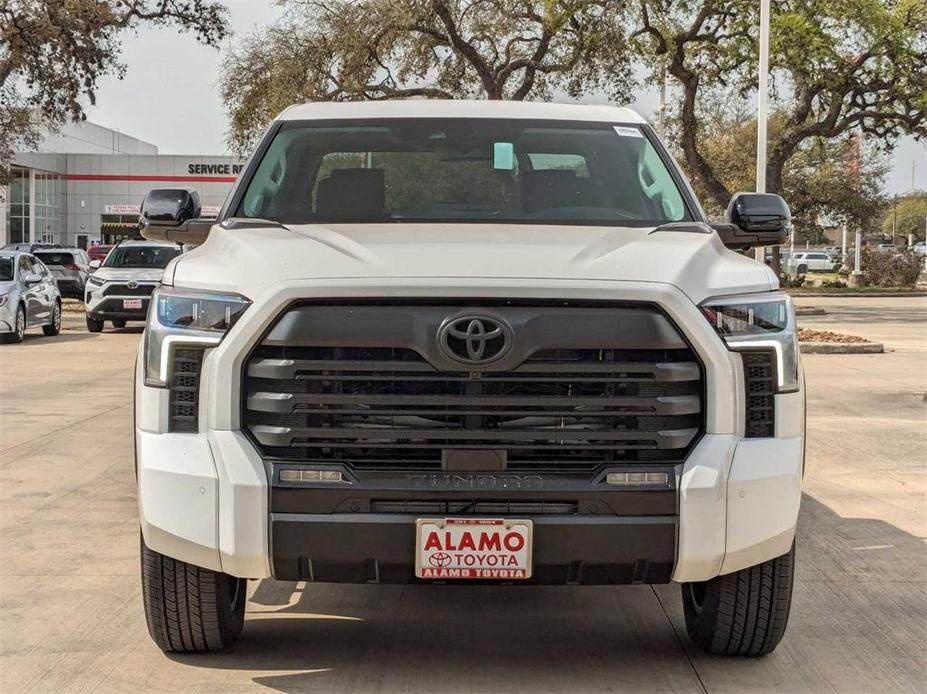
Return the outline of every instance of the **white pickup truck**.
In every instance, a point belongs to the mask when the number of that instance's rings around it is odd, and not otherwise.
[[[786,629],[794,574],[794,541],[804,460],[804,396],[792,305],[769,268],[735,251],[783,242],[790,223],[789,207],[776,195],[736,194],[724,223],[709,224],[686,179],[650,126],[628,109],[523,102],[414,101],[306,104],[286,109],[266,131],[216,220],[199,218],[187,208],[165,209],[169,194],[156,191],[158,214],[142,215],[145,237],[199,246],[171,262],[153,296],[136,371],[136,445],[145,610],[152,639],[165,651],[216,651],[236,639],[243,630],[247,579],[368,583],[499,584],[680,584],[689,636],[714,654],[762,655],[774,650]]]

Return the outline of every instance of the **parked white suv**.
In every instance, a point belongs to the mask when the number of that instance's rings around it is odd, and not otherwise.
[[[828,253],[822,252],[798,252],[791,256],[787,262],[787,271],[791,274],[803,274],[816,271],[825,272],[830,272],[834,270],[836,266],[833,258]]]
[[[167,652],[222,649],[242,632],[247,579],[371,583],[482,581],[545,584],[680,583],[688,632],[695,643],[714,653],[760,655],[773,651],[785,631],[790,605],[804,453],[804,396],[792,305],[769,268],[731,250],[783,242],[790,222],[788,208],[778,195],[737,194],[728,211],[729,222],[709,225],[686,180],[648,124],[628,109],[537,103],[407,101],[294,105],[272,123],[216,220],[193,219],[179,207],[147,220],[144,236],[201,245],[170,263],[152,301],[136,374],[136,440],[145,610],[152,639]]]
[[[111,321],[116,328],[125,327],[128,321],[144,321],[148,313],[148,306],[152,292],[160,283],[164,269],[172,259],[180,255],[183,249],[177,244],[140,240],[122,241],[112,249],[103,262],[91,261],[94,272],[87,279],[85,296],[86,325],[89,332],[102,332],[106,321]]]

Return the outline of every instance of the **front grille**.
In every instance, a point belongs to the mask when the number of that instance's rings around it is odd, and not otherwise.
[[[775,373],[772,352],[758,352],[746,352],[742,354],[745,380],[745,437],[751,438],[775,437]]]
[[[103,292],[103,296],[150,296],[157,285],[152,284],[141,284],[131,288],[125,284],[118,284],[108,283]]]
[[[198,429],[198,401],[200,374],[204,352],[204,348],[176,348],[172,353],[171,373],[169,388],[169,432],[196,433]]]
[[[655,335],[620,335],[621,309],[603,309],[571,315],[569,307],[512,310],[512,322],[541,326],[529,340],[530,328],[514,331],[516,345],[525,355],[507,369],[472,371],[460,364],[450,367],[433,352],[434,327],[455,309],[428,307],[424,318],[402,318],[395,310],[416,314],[418,307],[371,307],[367,310],[343,308],[344,316],[319,318],[309,310],[298,318],[285,317],[245,363],[244,423],[265,456],[277,459],[344,464],[359,470],[442,470],[442,453],[488,450],[502,454],[504,469],[522,471],[593,471],[604,465],[626,462],[681,462],[703,428],[701,365],[664,316],[654,309],[636,309],[628,330],[639,324],[660,326]],[[393,317],[411,324],[382,339],[362,321],[388,325]],[[605,338],[595,321],[618,321]],[[621,344],[620,348],[600,346],[606,337]],[[587,330],[590,347],[576,347]],[[305,319],[316,330],[297,327]],[[628,347],[639,340],[646,349]],[[395,344],[369,344],[381,339]],[[421,344],[400,345],[412,339]],[[337,334],[325,334],[325,325]]]

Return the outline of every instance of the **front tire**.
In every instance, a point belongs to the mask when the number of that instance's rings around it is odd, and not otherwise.
[[[246,580],[199,567],[168,557],[148,548],[141,539],[141,570],[144,608],[150,636],[164,652],[200,652],[221,650],[233,643],[243,631],[247,586]]]
[[[60,302],[56,301],[53,308],[51,324],[42,327],[45,336],[55,336],[60,333],[61,321],[61,306]]]
[[[104,325],[104,321],[94,319],[87,315],[86,318],[86,324],[88,332],[93,333],[99,333],[103,331]]]
[[[23,306],[19,304],[14,322],[13,332],[1,334],[0,338],[5,343],[22,343],[25,333],[25,310]]]
[[[795,550],[794,545],[787,554],[761,564],[703,582],[681,584],[686,626],[690,638],[697,646],[711,653],[721,655],[762,656],[772,652],[782,639],[788,622],[793,587]]]

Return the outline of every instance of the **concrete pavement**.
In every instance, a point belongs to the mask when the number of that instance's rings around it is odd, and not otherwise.
[[[321,692],[848,691],[920,691],[927,680],[927,548],[925,461],[927,457],[927,299],[805,299],[799,303],[826,307],[829,314],[801,319],[802,325],[854,333],[886,343],[884,355],[811,355],[804,358],[810,400],[807,472],[798,543],[798,575],[790,627],[782,646],[765,660],[711,658],[692,648],[685,637],[678,587],[611,587],[339,586],[252,582],[244,639],[226,654],[166,657],[148,640],[140,599],[131,428],[131,372],[140,332],[134,328],[95,335],[72,329],[53,339],[30,335],[24,344],[0,348],[0,691],[308,691]]]

